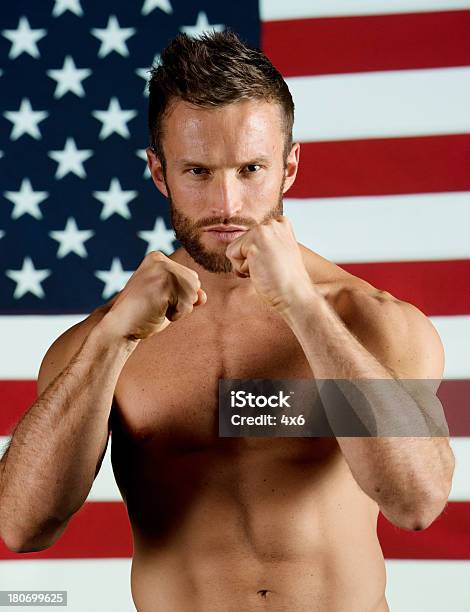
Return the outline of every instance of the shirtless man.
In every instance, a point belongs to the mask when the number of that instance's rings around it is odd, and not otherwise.
[[[162,55],[162,65],[152,73],[149,119],[153,145],[146,151],[154,184],[168,198],[175,232],[183,246],[168,257],[158,251],[148,253],[120,293],[60,336],[44,355],[38,378],[38,398],[14,430],[10,447],[1,462],[0,529],[7,546],[16,552],[37,551],[53,545],[86,499],[98,470],[112,429],[111,457],[115,476],[129,514],[135,543],[130,585],[138,612],[383,612],[389,610],[385,597],[385,563],[375,530],[379,509],[394,524],[404,529],[426,529],[446,507],[455,462],[446,433],[433,438],[275,437],[218,437],[218,379],[390,377],[442,379],[443,348],[436,330],[418,309],[348,273],[296,241],[289,219],[282,215],[282,198],[296,178],[300,144],[290,142],[293,112],[287,86],[262,53],[244,46],[232,33],[218,33],[193,41],[180,35]],[[234,235],[217,231],[220,224],[245,228]],[[173,90],[185,86],[186,100]]]

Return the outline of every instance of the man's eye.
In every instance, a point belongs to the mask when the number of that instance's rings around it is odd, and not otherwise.
[[[247,173],[256,173],[256,170],[257,168],[261,168],[261,166],[256,164],[250,164],[245,167],[251,170]],[[254,168],[255,170],[253,170]]]
[[[194,167],[189,170],[189,172],[193,174],[195,176],[201,176],[207,170],[206,168],[198,167]],[[250,164],[245,167],[245,169],[249,169],[247,173],[255,174],[261,167],[262,166],[255,164]]]

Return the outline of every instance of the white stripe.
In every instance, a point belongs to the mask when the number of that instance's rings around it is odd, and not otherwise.
[[[339,0],[299,0],[288,2],[284,0],[260,0],[260,16],[262,21],[283,20],[344,15],[390,14],[397,13],[441,11],[458,10],[470,8],[470,2],[466,0],[398,0],[391,2],[387,0]]]
[[[337,263],[463,259],[470,258],[469,228],[470,224],[470,192],[452,192],[408,195],[289,199],[284,199],[284,214],[292,221],[297,240],[322,256]]]
[[[109,440],[105,455],[99,472],[93,483],[91,490],[87,499],[91,501],[122,501],[122,497],[119,490],[115,479],[111,461],[111,456],[112,436]]]
[[[5,451],[7,446],[10,439],[10,436],[0,436],[0,457],[2,457]]]
[[[0,561],[0,590],[68,590],[68,612],[94,612],[98,610],[118,612],[136,612],[130,593],[130,581],[131,559],[85,559],[29,560],[17,561]],[[468,577],[470,573],[470,561],[430,560],[387,560],[385,564],[387,577],[386,596],[390,609],[399,612],[415,612],[420,609],[429,612],[440,612],[444,610],[459,612],[467,611],[470,594],[468,587]]]
[[[455,469],[449,501],[470,501],[470,479],[468,476],[470,469],[470,437],[454,437],[450,436],[450,442],[455,458]],[[93,484],[90,492],[87,501],[123,501],[116,483],[113,472],[111,462],[111,440],[107,448],[100,471]],[[9,437],[4,436],[0,436],[0,457],[8,442]]]
[[[18,379],[35,380],[40,363],[48,345],[53,342],[63,328],[64,323],[61,316],[44,317],[40,326],[40,337],[37,342],[35,336],[36,329],[30,328],[28,324],[23,324],[20,317],[0,317],[0,333],[6,346],[13,347],[7,361],[0,362],[0,379]],[[446,353],[446,360],[444,378],[452,379],[459,378],[470,378],[470,360],[469,356],[470,338],[470,316],[454,316],[430,317],[440,334]],[[314,250],[316,245],[306,243]]]
[[[389,606],[391,612],[442,612],[443,610],[451,612],[464,612],[469,610],[470,592],[469,587],[470,561],[459,560],[455,561],[447,560],[386,560],[387,581],[386,595]],[[416,534],[418,539],[420,534]]]
[[[135,612],[135,607],[132,600],[130,584],[131,558],[118,559],[47,559],[8,561],[0,561],[0,590],[38,590],[67,591],[67,607],[41,607],[41,610],[67,610],[67,612],[94,612],[98,611],[109,612]],[[25,610],[24,605],[18,608]]]
[[[455,467],[452,484],[451,492],[449,498],[450,501],[470,501],[470,480],[469,476],[470,470],[470,437],[452,437],[451,435],[449,442],[455,457]]]
[[[21,316],[17,315],[9,316],[0,316],[0,336],[2,340],[2,348],[4,356],[0,362],[0,379],[36,379],[42,359],[50,345],[57,337],[74,324],[86,318],[87,314],[83,315],[52,315],[48,316],[32,315]]]
[[[298,141],[314,141],[403,136],[469,133],[470,127],[470,67],[454,67],[453,68],[373,72],[309,77],[292,77],[286,79],[295,104],[294,139]]]
[[[470,378],[470,316],[466,315],[456,315],[452,316],[439,316],[429,317],[439,334],[444,346],[445,352],[445,365],[443,378],[448,379],[466,379]]]

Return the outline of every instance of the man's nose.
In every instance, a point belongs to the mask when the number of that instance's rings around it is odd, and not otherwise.
[[[236,177],[226,176],[221,175],[214,180],[211,189],[210,197],[211,207],[211,214],[218,216],[218,215],[229,218],[237,215],[240,211],[242,207],[240,186]]]

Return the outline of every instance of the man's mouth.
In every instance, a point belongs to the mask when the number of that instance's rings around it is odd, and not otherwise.
[[[206,230],[207,234],[211,235],[217,241],[226,243],[231,242],[235,240],[240,236],[244,234],[247,230],[244,228],[239,229],[239,228],[232,226],[218,226],[214,228],[210,228]]]
[[[245,226],[231,225],[213,225],[215,226],[210,226],[206,228],[204,228],[208,231],[221,231],[225,232],[230,231],[244,231],[247,229]]]

